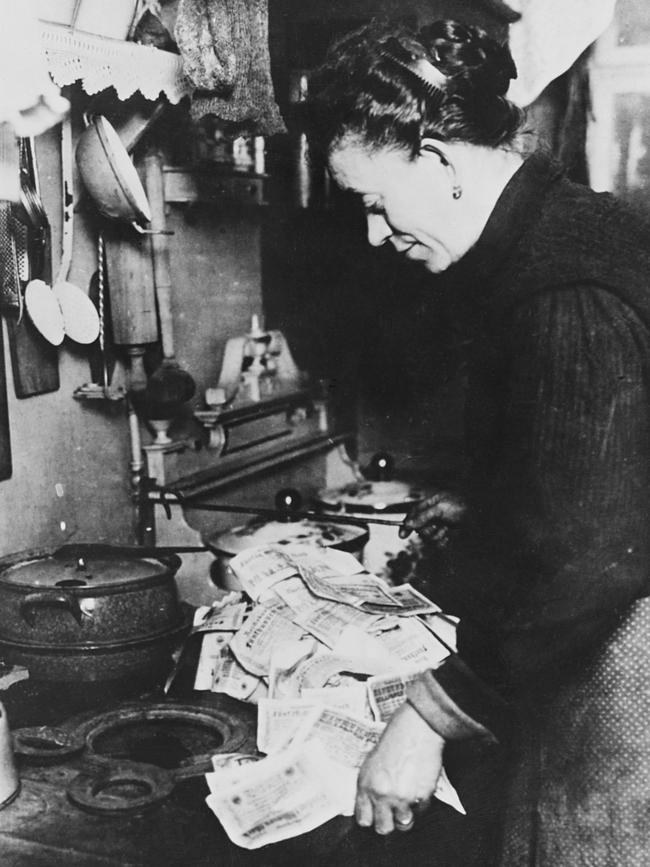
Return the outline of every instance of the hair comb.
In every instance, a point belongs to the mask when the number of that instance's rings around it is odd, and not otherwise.
[[[380,44],[380,53],[385,57],[412,75],[425,89],[429,97],[440,101],[444,96],[444,86],[447,81],[446,76],[424,57],[419,57],[406,49],[396,37],[391,37]]]

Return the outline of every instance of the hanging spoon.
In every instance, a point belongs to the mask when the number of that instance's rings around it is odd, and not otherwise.
[[[82,344],[90,344],[96,340],[100,332],[99,318],[96,308],[86,293],[67,279],[71,267],[73,246],[74,202],[72,170],[73,158],[71,124],[68,116],[62,123],[61,132],[63,220],[62,237],[62,254],[60,267],[53,288],[54,292],[62,313],[65,333],[70,339]]]
[[[43,259],[46,253],[40,239],[48,227],[47,216],[41,199],[34,148],[32,139],[22,139],[21,144],[21,202],[23,213],[20,219],[25,220],[36,240],[29,251],[30,269],[33,274],[41,274],[43,270]],[[62,312],[50,285],[40,278],[32,278],[27,284],[24,295],[25,307],[34,325],[48,342],[56,346],[61,344],[65,335]]]
[[[25,291],[25,305],[33,323],[47,341],[56,346],[60,345],[66,335],[77,343],[88,344],[94,342],[99,334],[99,317],[93,303],[83,291],[67,280],[72,260],[73,238],[73,206],[74,202],[72,180],[72,147],[71,124],[69,117],[61,123],[62,195],[62,253],[60,266],[53,287],[39,279],[29,281]]]

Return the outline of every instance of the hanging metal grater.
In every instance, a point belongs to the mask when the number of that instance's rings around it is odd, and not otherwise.
[[[18,274],[20,281],[25,284],[29,282],[31,278],[31,272],[28,247],[29,243],[28,230],[27,226],[14,216],[13,219],[13,231],[15,242],[15,248]]]
[[[0,201],[0,308],[4,310],[21,311],[21,291],[14,230],[14,223],[11,203],[7,201]]]

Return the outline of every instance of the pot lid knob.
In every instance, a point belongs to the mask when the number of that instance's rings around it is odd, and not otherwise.
[[[394,465],[394,459],[388,452],[377,452],[371,459],[365,473],[366,477],[372,481],[391,481],[393,477]]]
[[[279,490],[275,498],[275,506],[279,514],[279,520],[289,522],[297,520],[297,515],[300,511],[303,503],[301,494],[296,489],[288,488]]]

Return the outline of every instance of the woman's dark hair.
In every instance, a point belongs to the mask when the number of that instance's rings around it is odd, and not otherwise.
[[[413,156],[417,155],[423,137],[433,137],[440,140],[496,147],[511,144],[523,119],[523,112],[505,97],[511,80],[516,77],[516,69],[507,46],[501,45],[479,28],[451,21],[437,21],[417,33],[404,27],[374,22],[345,36],[331,46],[324,63],[315,73],[310,84],[311,95],[307,105],[307,116],[313,145],[324,154],[328,153],[346,136],[357,138],[370,149],[388,147],[407,150]],[[421,71],[437,85],[432,86],[413,70]]]

